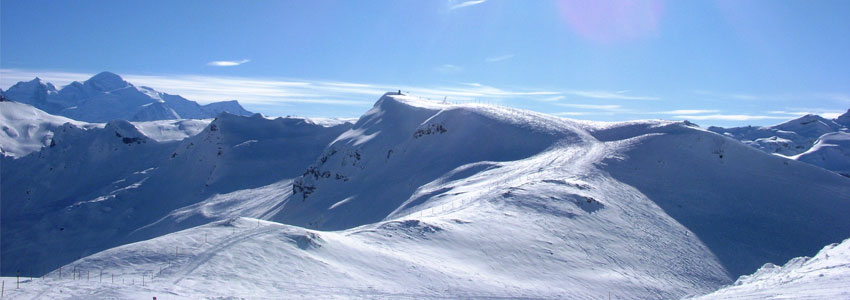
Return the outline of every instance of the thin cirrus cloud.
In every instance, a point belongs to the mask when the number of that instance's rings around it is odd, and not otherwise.
[[[511,59],[516,55],[513,54],[505,54],[507,55],[503,55],[491,57],[486,58],[485,61],[491,63],[503,61]]]
[[[621,105],[608,105],[586,104],[581,104],[563,103],[559,103],[556,105],[565,107],[574,108],[593,110],[612,111],[617,111],[622,109]]]
[[[718,113],[721,111],[717,110],[716,110],[694,109],[686,109],[682,110],[678,110],[664,111],[658,112],[659,114],[678,115],[692,115],[701,114]]]
[[[781,119],[787,119],[787,116],[754,115],[744,114],[712,114],[708,115],[677,115],[672,117],[676,119],[699,120],[728,121],[747,121],[758,120]]]
[[[243,60],[233,61],[212,61],[207,63],[208,66],[223,67],[225,67],[238,66],[251,61],[250,59],[241,59]]]
[[[639,96],[629,95],[625,94],[630,91],[619,91],[615,92],[605,91],[597,91],[575,90],[568,90],[563,93],[586,98],[602,99],[623,100],[660,100],[660,97],[648,96]]]
[[[477,5],[486,2],[486,0],[474,0],[470,1],[466,1],[453,5],[449,7],[449,10],[453,10],[466,7]]]
[[[463,67],[451,64],[444,64],[438,66],[434,68],[437,72],[444,73],[455,73],[463,71]]]

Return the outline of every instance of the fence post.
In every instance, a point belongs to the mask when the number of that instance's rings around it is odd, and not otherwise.
[[[5,285],[5,280],[2,281],[2,286],[0,286],[0,297],[3,297],[4,293]]]
[[[20,276],[19,271],[16,271],[16,289],[20,288],[19,287],[19,282],[20,284],[19,280]]]

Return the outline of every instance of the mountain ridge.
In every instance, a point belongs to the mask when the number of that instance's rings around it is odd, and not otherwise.
[[[117,119],[137,121],[146,121],[180,119],[196,119],[213,118],[223,111],[239,115],[252,115],[235,100],[200,105],[180,96],[159,92],[149,87],[138,87],[126,81],[118,75],[110,72],[101,72],[82,82],[75,81],[57,90],[54,85],[37,78],[27,82],[19,82],[3,92],[4,97],[16,101],[29,104],[54,115],[59,115],[86,122],[103,123]]]

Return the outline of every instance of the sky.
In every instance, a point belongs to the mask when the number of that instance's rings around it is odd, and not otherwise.
[[[833,118],[850,107],[850,1],[675,1],[651,0],[541,1],[463,0],[419,1],[406,0],[340,1],[155,1],[74,1],[6,0],[0,1],[0,89],[37,76],[60,86],[105,71],[117,73],[133,84],[147,86],[203,103],[236,99],[250,110],[269,116],[359,117],[385,92],[400,90],[425,98],[458,102],[484,102],[532,110],[575,119],[610,121],[642,119],[686,119],[703,126],[772,125],[810,112]]]

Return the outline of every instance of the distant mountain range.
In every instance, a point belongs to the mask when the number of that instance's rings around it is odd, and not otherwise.
[[[813,164],[829,170],[835,171],[850,178],[850,109],[846,113],[834,119],[827,119],[817,115],[810,114],[773,126],[751,126],[727,128],[709,126],[708,130],[733,138],[762,151]]]
[[[19,82],[5,91],[0,90],[0,96],[18,102],[29,104],[50,114],[67,117],[79,121],[102,123],[114,120],[145,121],[183,119],[198,119],[213,118],[222,112],[249,117],[252,113],[244,109],[236,100],[213,103],[202,105],[179,96],[156,91],[150,87],[136,86],[126,81],[116,74],[108,72],[102,72],[83,82],[76,81],[58,90],[52,83],[46,82],[37,77],[29,82]]]

